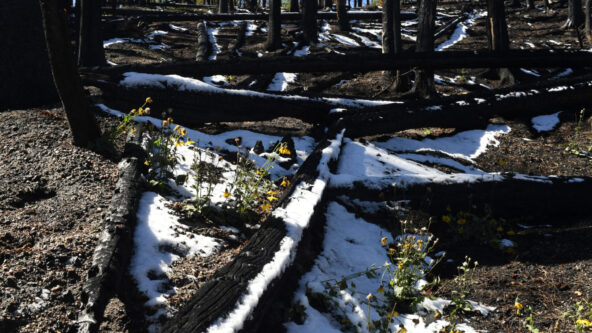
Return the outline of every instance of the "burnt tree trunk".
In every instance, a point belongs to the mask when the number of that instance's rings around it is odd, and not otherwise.
[[[403,51],[403,44],[401,36],[401,13],[400,0],[392,0],[392,12],[393,20],[392,18],[393,42],[393,53],[395,56],[401,54]],[[401,71],[397,70],[395,73],[395,80],[393,86],[395,91],[405,91],[409,89],[411,84],[408,76],[401,75]]]
[[[418,11],[418,29],[416,43],[416,52],[428,53],[434,51],[435,14],[436,10],[437,0],[421,0]],[[412,91],[417,97],[426,99],[435,95],[434,72],[432,69],[415,69],[415,81]]]
[[[587,39],[590,44],[592,44],[592,32],[591,21],[592,7],[591,0],[586,0],[585,5],[585,32]]]
[[[510,6],[516,8],[520,8],[521,6],[520,0],[512,0],[512,3],[511,1]]]
[[[292,12],[299,12],[300,10],[299,5],[299,1],[297,0],[290,0],[289,11]]]
[[[266,45],[266,49],[270,51],[276,50],[281,47],[281,0],[270,0],[270,10],[268,24],[268,28]]]
[[[77,0],[80,1],[80,25],[78,49],[78,65],[82,67],[97,66],[105,65],[105,55],[103,46],[103,42],[101,34],[101,2],[94,0]]]
[[[534,9],[535,7],[534,0],[527,0],[527,6],[526,4],[527,9]]]
[[[394,54],[393,31],[393,12],[392,8],[394,0],[383,0],[382,5],[382,54]]]
[[[26,108],[57,103],[59,100],[51,74],[49,63],[47,59],[47,50],[44,39],[38,0],[2,0],[0,4],[0,53],[0,99],[0,111],[17,108]]]
[[[221,13],[228,13],[228,1],[230,0],[219,0],[218,5],[218,12]]]
[[[345,0],[337,0],[337,14],[338,24],[340,31],[349,31],[350,29],[349,21],[347,15],[347,11],[346,7]]]
[[[566,22],[562,28],[576,28],[580,26],[584,21],[584,16],[582,10],[582,4],[581,0],[568,0],[568,17]]]
[[[302,18],[301,25],[303,30],[304,38],[305,42],[309,44],[317,44],[317,24],[316,19],[317,5],[316,0],[302,0]]]
[[[61,6],[64,2],[60,0],[40,0],[43,25],[51,69],[56,87],[59,95],[72,132],[75,146],[87,146],[97,140],[101,135],[99,126],[90,108],[90,104],[86,98],[80,78],[72,59],[72,54],[67,32],[66,19],[67,10]]]
[[[496,54],[505,54],[509,49],[509,39],[505,17],[505,10],[503,1],[493,0],[487,0],[488,17],[487,26],[488,46],[490,51]],[[500,68],[495,70],[500,80],[500,84],[502,85],[507,83],[512,85],[516,82],[514,76],[508,68]]]
[[[324,6],[322,7],[327,8],[331,8],[333,3],[333,0],[324,0]]]
[[[233,12],[235,11],[234,0],[228,0],[228,10],[229,12]]]

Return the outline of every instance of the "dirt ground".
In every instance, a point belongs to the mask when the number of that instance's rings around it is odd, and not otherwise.
[[[71,145],[71,137],[63,112],[60,107],[0,113],[0,285],[0,332],[73,332],[80,304],[81,289],[117,178],[117,156],[105,156]],[[573,332],[572,322],[560,321],[555,329],[557,319],[580,299],[592,300],[592,260],[591,255],[592,219],[574,219],[567,211],[562,221],[522,221],[533,228],[516,228],[516,235],[509,237],[518,244],[512,254],[468,244],[455,244],[447,255],[459,264],[467,254],[481,262],[468,298],[497,308],[487,317],[472,316],[470,320],[472,327],[490,332],[528,332],[523,326],[524,314],[518,316],[513,305],[517,297],[525,306],[532,306],[534,325],[544,332]],[[490,149],[476,160],[476,167],[488,172],[515,172],[533,175],[592,176],[591,161],[584,150],[580,156],[565,149],[574,142],[584,149],[591,144],[592,132],[587,120],[592,114],[589,105],[580,130],[576,130],[578,110],[561,110],[559,127],[550,132],[536,133],[527,121],[507,121],[495,118],[492,122],[507,124],[512,130],[499,138],[500,146]],[[110,22],[104,38],[134,38],[134,43],[115,43],[106,47],[106,59],[115,64],[146,63],[195,59],[197,43],[196,22],[172,22],[148,24],[137,20]],[[566,18],[567,9],[554,5],[549,11],[508,8],[508,22],[512,48],[591,48],[584,40],[581,46],[575,31],[560,29]],[[387,100],[401,96],[392,86],[392,79],[379,72],[361,73],[301,74],[285,93],[308,95],[324,95]],[[220,256],[203,259],[193,258],[177,262],[176,274],[168,278],[179,291],[169,300],[178,310],[208,277],[241,249],[238,242],[222,251]],[[112,299],[106,310],[102,331],[143,331],[142,308],[133,304],[141,301],[141,296],[132,293]],[[462,94],[498,87],[497,81],[481,76],[483,70],[458,69],[435,72],[442,79],[435,84],[438,93],[444,95]],[[308,135],[313,132],[313,125],[289,118],[265,122],[210,124],[201,129],[212,133],[241,127],[272,134]],[[238,52],[229,50],[238,33],[238,26],[208,23],[209,28],[218,29],[219,59],[237,58]],[[468,36],[448,50],[486,49],[485,20],[481,17],[467,31]],[[364,46],[354,47],[331,40],[310,48],[311,54],[341,53],[378,54],[381,50]],[[255,22],[256,26],[240,51],[243,57],[268,56],[262,48],[265,37],[265,22]],[[265,91],[274,75],[225,77],[227,86]],[[299,48],[296,22],[286,22],[281,34],[284,48],[273,53],[289,55]],[[566,69],[540,69],[535,76],[519,70],[515,72],[519,84],[553,79]],[[453,278],[454,266],[442,267],[442,286],[433,293],[448,298],[456,287]],[[427,136],[434,137],[451,134],[453,129],[432,129],[428,135],[424,129],[391,134],[418,138]],[[381,44],[375,33],[340,33],[363,45],[360,35]],[[101,126],[106,128],[115,124],[115,119],[98,114]],[[447,5],[444,10],[451,18],[461,13],[459,6]],[[381,25],[357,22],[354,27],[379,30]],[[450,32],[437,39],[436,46],[450,37]],[[413,46],[412,40],[405,37],[405,49]],[[196,276],[197,280],[187,280],[186,275]],[[414,26],[410,25],[404,28],[413,33]],[[440,26],[449,18],[441,17]],[[468,5],[463,10],[472,11]]]

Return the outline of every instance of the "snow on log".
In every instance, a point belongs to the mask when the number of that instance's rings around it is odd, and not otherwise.
[[[280,297],[288,298],[297,287],[299,277],[309,269],[322,244],[324,217],[326,202],[324,193],[330,178],[330,166],[339,155],[343,134],[335,125],[304,163],[294,178],[292,184],[280,200],[272,214],[262,225],[261,229],[250,239],[248,244],[234,260],[216,273],[212,279],[205,283],[187,305],[163,327],[162,332],[199,332],[266,331],[261,328],[277,325],[283,318],[276,314],[279,309],[276,300]]]
[[[97,332],[102,319],[104,310],[109,298],[117,292],[122,283],[122,276],[127,270],[133,246],[132,236],[136,221],[136,211],[141,192],[140,179],[145,153],[141,146],[142,125],[138,124],[135,133],[129,135],[125,147],[123,158],[119,165],[119,179],[104,223],[105,229],[99,239],[93,255],[92,265],[89,269],[86,282],[83,287],[82,300],[83,306],[78,318],[78,333]]]

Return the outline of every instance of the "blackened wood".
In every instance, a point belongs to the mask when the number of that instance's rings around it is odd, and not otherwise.
[[[590,0],[586,0],[585,5],[585,32],[588,42],[588,43],[592,44],[592,26],[591,22],[592,8],[592,1]]]
[[[271,215],[262,225],[242,251],[231,262],[215,273],[213,277],[202,286],[184,308],[180,309],[176,316],[166,323],[161,332],[204,332],[218,319],[225,316],[234,309],[238,301],[245,292],[249,282],[259,274],[264,266],[271,261],[286,233],[285,221]],[[243,325],[242,332],[261,332],[270,331],[261,327],[277,326],[284,319],[280,316],[266,316],[280,304],[290,303],[290,294],[296,289],[299,278],[311,267],[322,243],[323,234],[325,198],[323,194],[321,201],[315,205],[315,212],[309,221],[309,226],[303,230],[302,239],[297,248],[294,261],[283,273],[269,284],[258,301],[255,310]],[[290,197],[297,186],[305,184],[314,184],[319,175],[318,167],[324,150],[337,135],[338,127],[333,127],[302,165],[292,180],[292,183],[280,200],[277,206],[284,207],[294,199]]]
[[[486,27],[488,39],[488,46],[491,51],[498,54],[503,54],[507,52],[510,44],[505,16],[504,2],[496,0],[487,0],[487,4],[488,14]],[[496,68],[492,68],[492,70],[496,71],[502,85],[507,83],[513,85],[515,81],[514,75],[511,70],[506,67],[500,67]]]
[[[196,61],[201,62],[207,61],[211,50],[211,44],[210,42],[206,24],[205,22],[200,22],[197,26],[198,41],[196,57]]]
[[[100,129],[84,93],[80,77],[74,65],[66,25],[67,10],[60,5],[64,2],[60,0],[40,0],[43,23],[52,75],[72,132],[75,145],[87,147],[101,136]]]
[[[281,47],[281,0],[270,0],[270,6],[267,37],[265,48],[269,51],[273,51]]]
[[[41,14],[38,0],[2,0],[0,4],[0,52],[0,111],[9,109],[34,107],[59,103],[59,98],[51,74],[46,45],[42,27]]]
[[[349,19],[346,7],[345,0],[337,0],[337,8],[336,6],[338,24],[340,32],[341,31],[348,31],[350,30]]]
[[[301,29],[302,29],[305,42],[309,44],[315,44],[318,38],[317,33],[317,4],[316,0],[302,0]]]
[[[466,18],[466,14],[462,14],[457,17],[453,19],[448,22],[443,26],[438,29],[434,35],[434,40],[435,40],[448,32],[453,29],[456,28],[457,24]]]
[[[290,12],[299,12],[300,10],[299,5],[299,1],[297,0],[290,0],[289,11]]]
[[[378,197],[386,201],[409,200],[412,208],[421,210],[433,215],[449,214],[448,208],[453,212],[464,211],[488,211],[497,216],[514,218],[527,216],[537,218],[555,218],[563,219],[568,211],[570,216],[589,216],[588,195],[592,189],[592,177],[557,177],[527,180],[513,178],[513,174],[509,174],[499,181],[479,181],[472,183],[464,182],[448,184],[434,183],[411,185],[404,187],[392,187],[381,189],[369,188],[361,183],[355,182],[352,189],[340,188],[331,188],[329,195],[341,195],[345,194],[353,198],[375,201]]]
[[[78,0],[80,3],[80,12],[78,50],[78,66],[82,66],[86,67],[91,66],[100,66],[106,63],[101,30],[101,2],[96,0]]]
[[[289,98],[279,95],[275,97],[266,97],[239,95],[233,95],[223,92],[219,93],[203,92],[180,91],[173,89],[143,88],[124,88],[115,84],[97,83],[96,85],[101,88],[108,105],[116,109],[124,110],[131,109],[136,101],[150,95],[154,99],[153,108],[162,110],[171,109],[173,118],[180,123],[187,125],[201,125],[208,122],[226,122],[271,120],[282,116],[298,118],[310,123],[322,123],[332,108],[339,107],[334,104],[321,100],[312,99],[308,100],[300,100]]]
[[[592,96],[592,77],[588,76],[586,81],[580,80],[568,80],[561,82],[538,84],[520,89],[505,89],[497,91],[456,96],[427,101],[411,102],[402,105],[394,104],[364,109],[360,111],[343,112],[338,115],[343,118],[344,127],[348,128],[348,137],[356,137],[392,133],[407,129],[437,127],[464,130],[479,128],[485,128],[491,118],[498,117],[523,121],[530,123],[530,119],[535,116],[552,112],[561,109],[578,108],[589,104],[589,96]]]
[[[566,22],[562,28],[571,28],[573,27],[578,28],[584,21],[584,15],[582,11],[582,4],[581,0],[568,0],[568,17]]]
[[[85,68],[79,69],[83,73],[99,73],[111,76],[115,79],[120,75],[126,72],[137,72],[159,74],[175,74],[194,77],[208,76],[218,74],[230,74],[234,75],[291,72],[299,73],[308,72],[341,72],[345,71],[360,72],[383,70],[406,69],[417,67],[435,69],[466,68],[512,67],[542,68],[553,67],[563,67],[582,68],[592,65],[592,56],[590,52],[563,50],[548,51],[544,50],[512,50],[499,55],[486,51],[457,51],[414,53],[403,53],[396,55],[334,55],[289,58],[283,57],[271,57],[263,59],[244,59],[218,60],[205,64],[191,62],[121,65],[107,67]],[[104,75],[100,79],[107,79]]]
[[[425,52],[429,53],[434,51],[435,16],[436,12],[436,6],[437,0],[420,0],[418,12],[418,17],[419,17],[415,51],[425,53]],[[432,98],[435,94],[435,87],[433,70],[428,68],[415,69],[415,78],[414,85],[412,90],[415,95],[421,98]]]
[[[382,13],[382,53],[391,55],[394,54],[393,27],[393,2],[399,0],[383,0]]]
[[[103,317],[104,310],[110,298],[118,292],[121,285],[123,276],[129,265],[133,248],[133,233],[135,228],[137,208],[141,193],[141,172],[145,157],[145,153],[141,146],[142,125],[138,124],[134,133],[128,135],[122,160],[119,164],[119,178],[104,222],[105,228],[100,236],[93,255],[92,263],[82,289],[82,300],[83,306],[78,318],[78,333],[84,333],[97,332]]]
[[[218,0],[218,13],[228,13],[228,1],[231,1],[229,0]]]
[[[173,11],[143,10],[123,8],[119,8],[113,12],[110,8],[105,8],[104,12],[116,15],[125,16],[141,16],[145,22],[170,21],[199,21],[203,20],[210,21],[252,20],[268,20],[268,13],[258,13],[246,14],[242,13],[226,14],[203,14],[181,13]],[[382,13],[375,11],[370,12],[359,12],[349,13],[349,20],[380,20]],[[302,19],[303,13],[288,12],[281,14],[282,21],[294,21]],[[319,12],[315,14],[317,19],[326,19],[333,20],[337,19],[337,12]],[[416,15],[406,12],[401,14],[404,20],[415,19]],[[315,10],[316,12],[316,1],[313,1]]]

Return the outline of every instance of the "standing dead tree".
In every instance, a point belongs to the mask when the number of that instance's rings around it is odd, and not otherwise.
[[[317,41],[317,24],[316,20],[317,12],[317,4],[316,0],[302,0],[302,16],[301,27],[303,31],[305,41],[309,44],[315,44]]]
[[[434,43],[435,19],[437,0],[421,0],[418,11],[419,22],[416,43],[416,52],[429,53],[434,51]],[[416,69],[415,74],[415,81],[411,92],[417,96],[417,97],[426,99],[434,96],[435,94],[434,73],[432,69]]]
[[[73,61],[70,42],[67,38],[66,18],[67,14],[66,8],[61,6],[64,2],[60,0],[40,0],[43,25],[51,69],[56,87],[59,95],[72,132],[75,146],[87,146],[99,138],[101,134],[98,124],[90,108],[90,104],[86,98],[80,78]]]
[[[345,0],[337,0],[337,6],[336,10],[337,12],[338,26],[340,31],[349,31],[350,29],[349,20],[347,16],[347,11],[346,7]]]
[[[401,21],[400,0],[383,0],[382,35],[382,53],[384,54],[399,55],[403,51],[401,35]],[[394,76],[393,88],[397,91],[403,91],[408,88],[409,83],[408,79],[401,76],[400,70],[394,71],[384,71],[385,75]]]
[[[568,0],[568,17],[563,27],[564,29],[571,28],[578,28],[584,21],[584,15],[582,9],[582,4],[581,0]]]
[[[505,53],[509,50],[509,39],[505,17],[505,10],[503,1],[493,0],[487,0],[487,8],[488,12],[487,21],[487,33],[489,50],[497,55],[501,55]],[[513,85],[515,82],[514,74],[507,68],[499,68],[495,70],[500,80],[500,85],[509,84]]]
[[[281,44],[281,0],[270,0],[270,7],[268,25],[267,39],[266,44],[266,49],[270,51],[280,48]]]
[[[101,1],[91,0],[80,0],[80,24],[78,50],[78,66],[98,66],[106,64],[101,31]]]
[[[592,7],[591,0],[586,0],[585,5],[585,32],[587,39],[590,44],[592,44],[592,30],[591,23]]]
[[[47,58],[47,50],[45,45],[38,0],[2,0],[0,4],[0,42],[0,78],[0,111],[13,108],[25,108],[57,103],[59,99],[52,78],[49,63],[42,60]]]

